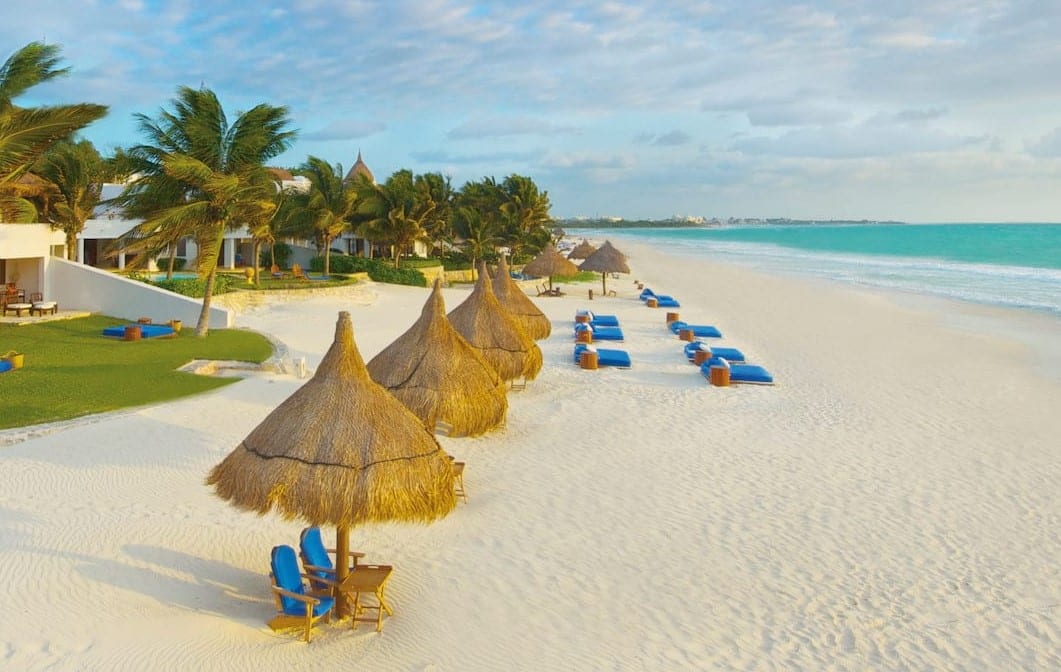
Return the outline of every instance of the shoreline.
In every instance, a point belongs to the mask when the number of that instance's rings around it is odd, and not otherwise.
[[[132,409],[0,449],[8,481],[0,501],[0,567],[9,607],[0,618],[0,661],[13,669],[289,669],[307,660],[328,667],[355,662],[367,669],[495,670],[582,669],[861,669],[1050,668],[1059,662],[1061,588],[1054,568],[1061,549],[1061,504],[1058,500],[1061,385],[1038,372],[1027,345],[1005,333],[977,328],[975,316],[878,292],[771,275],[623,244],[635,274],[608,281],[618,296],[587,299],[599,280],[561,297],[533,298],[553,321],[553,335],[540,342],[546,367],[524,391],[511,393],[507,426],[482,438],[439,438],[445,450],[464,462],[469,502],[431,526],[385,525],[353,529],[352,539],[368,560],[396,566],[387,597],[396,611],[380,634],[343,625],[321,626],[309,648],[290,633],[269,631],[268,549],[278,543],[296,544],[303,522],[239,512],[213,496],[202,479],[264,416],[306,381],[290,376],[252,376],[213,392],[161,405]],[[372,284],[360,290],[249,307],[236,323],[265,332],[314,369],[330,342],[338,309],[351,311],[357,345],[366,361],[413,324],[427,296],[427,289]],[[665,328],[663,311],[638,302],[633,278],[681,300],[681,320],[719,326],[724,339],[773,373],[778,385],[713,388],[682,356],[681,342]],[[584,371],[572,364],[572,320],[577,307],[618,315],[627,340],[613,346],[630,352],[633,369]],[[444,290],[448,311],[468,294],[464,287]],[[60,620],[39,605],[64,605]]]

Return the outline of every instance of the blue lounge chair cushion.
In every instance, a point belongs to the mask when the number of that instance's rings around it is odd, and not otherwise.
[[[646,287],[639,296],[639,300],[645,301],[649,298],[656,297],[655,293],[651,289]]]
[[[772,375],[761,366],[741,364],[730,364],[722,357],[713,357],[701,364],[701,373],[706,377],[710,377],[710,370],[712,366],[727,366],[730,370],[730,383],[745,383],[773,384],[774,380]]]
[[[625,351],[613,349],[594,348],[598,355],[598,366],[611,366],[619,368],[631,368],[631,360],[629,354]],[[577,365],[580,361],[581,353],[587,350],[588,346],[584,344],[576,344],[574,347],[574,361]]]
[[[600,326],[611,327],[620,327],[618,317],[614,315],[600,315],[587,310],[576,310],[576,316],[588,315],[590,318],[589,324],[596,328]]]
[[[298,594],[306,594],[299,569],[297,559],[294,549],[289,546],[283,545],[272,548],[271,565],[275,584],[280,588]],[[299,616],[305,615],[308,604],[287,596],[281,595],[280,599],[283,612],[288,615]],[[319,597],[320,603],[312,606],[312,616],[319,616],[329,611],[334,606],[334,599],[330,597]]]
[[[657,307],[680,307],[680,303],[675,299],[669,296],[658,295],[656,296],[657,302]]]
[[[714,356],[721,357],[731,362],[743,362],[747,359],[740,350],[735,348],[710,346],[702,341],[696,341],[685,344],[684,349],[685,355],[691,362],[695,357],[696,350],[707,350]]]
[[[103,336],[123,338],[125,333],[126,326],[139,326],[141,329],[141,338],[147,338],[169,336],[174,336],[176,332],[173,327],[168,325],[154,324],[137,324],[133,325],[121,325],[104,328],[103,332]]]
[[[9,371],[13,369],[13,364],[8,360],[0,360],[0,373]]]
[[[721,338],[722,334],[716,327],[708,325],[691,325],[683,321],[675,321],[668,324],[672,333],[678,334],[684,329],[692,331],[694,336],[699,337]]]
[[[300,539],[300,548],[302,559],[304,564],[326,569],[330,571],[318,571],[313,573],[323,578],[335,580],[335,572],[333,563],[324,544],[319,527],[308,527],[303,530]]]
[[[576,323],[574,329],[576,336],[579,332],[586,331],[590,331],[594,340],[624,341],[624,335],[622,331],[619,327],[596,327],[583,323]]]

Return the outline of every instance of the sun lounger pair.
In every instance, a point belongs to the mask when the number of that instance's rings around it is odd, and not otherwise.
[[[589,323],[576,323],[574,326],[574,332],[576,336],[581,332],[587,331],[591,333],[594,340],[624,341],[624,335],[620,327],[606,327],[604,326],[596,327]]]
[[[694,337],[705,339],[718,339],[723,338],[723,332],[719,331],[717,327],[713,327],[710,325],[693,325],[677,320],[667,325],[672,333],[681,333],[683,329],[687,329],[693,332]]]
[[[744,355],[739,349],[727,347],[722,347],[712,346],[702,341],[694,341],[685,344],[684,351],[686,358],[690,361],[694,361],[697,351],[707,351],[709,360],[713,356],[721,357],[730,362],[744,363],[746,359]]]
[[[772,385],[774,381],[773,377],[767,370],[760,366],[743,364],[731,364],[724,358],[716,356],[704,362],[700,368],[702,374],[711,381],[711,369],[717,367],[725,368],[729,370],[728,380],[730,384],[737,383]]]
[[[650,299],[656,299],[656,307],[680,307],[680,303],[675,299],[668,295],[662,295],[656,294],[649,288],[645,288],[641,293],[639,297],[642,301],[646,302]]]
[[[593,313],[592,311],[580,309],[576,311],[576,322],[581,317],[588,317],[589,324],[595,327],[620,327],[618,317],[614,315],[604,315]]]
[[[595,346],[583,344],[576,344],[574,347],[574,363],[579,365],[582,353],[588,350],[596,352],[598,356],[598,366],[609,366],[619,368],[631,368],[631,359],[628,353],[622,350],[612,349],[596,348]]]

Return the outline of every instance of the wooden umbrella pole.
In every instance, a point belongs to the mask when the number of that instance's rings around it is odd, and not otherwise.
[[[349,543],[350,531],[348,526],[338,526],[336,530],[336,580],[341,586],[349,574]],[[339,619],[347,614],[347,594],[342,590],[338,590],[336,596],[336,614]]]
[[[606,278],[607,274],[604,272],[602,272],[602,295],[606,297],[607,297],[606,282]]]

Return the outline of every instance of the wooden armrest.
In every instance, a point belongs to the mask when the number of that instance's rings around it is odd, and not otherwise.
[[[348,554],[348,555],[355,558],[361,558],[365,555],[363,552],[351,551]],[[334,548],[327,548],[326,551],[334,555],[338,550]]]
[[[315,596],[297,593],[275,586],[272,586],[273,591],[281,595],[299,600],[303,602],[315,605],[320,603],[320,600]]]
[[[335,579],[320,576],[316,574],[304,573],[302,577],[313,583],[321,583],[335,587],[339,585]],[[311,571],[331,571],[325,568],[316,568],[311,565],[306,565],[305,568]],[[334,571],[330,573],[334,575]]]

